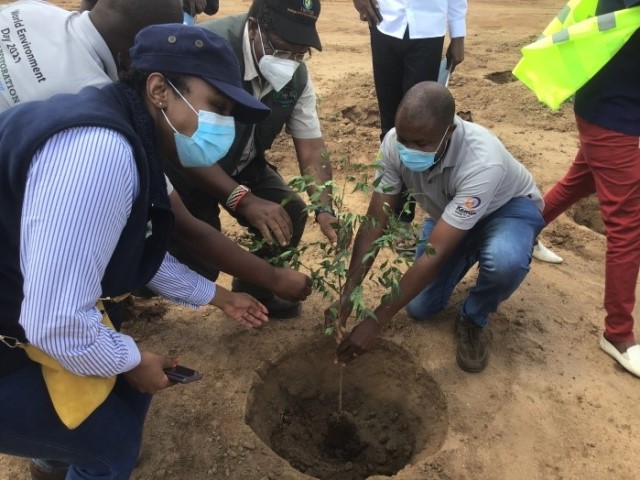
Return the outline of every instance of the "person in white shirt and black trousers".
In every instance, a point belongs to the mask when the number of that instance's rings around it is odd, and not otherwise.
[[[381,130],[381,139],[394,125],[396,111],[405,93],[414,85],[423,81],[437,81],[444,43],[444,37],[448,30],[450,41],[446,54],[448,67],[452,70],[464,60],[464,39],[466,35],[466,22],[467,0],[437,0],[433,1],[415,0],[352,0],[362,20],[369,23],[375,87],[380,110]]]

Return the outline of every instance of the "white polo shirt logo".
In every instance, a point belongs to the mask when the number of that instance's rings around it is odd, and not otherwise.
[[[466,218],[470,217],[477,214],[476,209],[481,205],[481,200],[479,197],[471,196],[465,198],[463,204],[456,207],[455,212],[460,216]]]

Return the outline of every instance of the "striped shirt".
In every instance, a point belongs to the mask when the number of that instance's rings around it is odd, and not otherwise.
[[[139,191],[139,179],[132,148],[122,135],[109,129],[94,127],[80,127],[63,131],[50,138],[33,158],[26,183],[20,234],[20,265],[24,281],[24,297],[19,320],[30,342],[60,362],[65,369],[80,375],[112,376],[133,369],[140,361],[140,353],[133,339],[104,326],[96,304],[101,294],[101,280],[131,211],[133,203]],[[215,294],[215,284],[196,274],[167,254],[159,270],[148,286],[154,291],[171,300],[185,305],[200,306],[209,303]]]

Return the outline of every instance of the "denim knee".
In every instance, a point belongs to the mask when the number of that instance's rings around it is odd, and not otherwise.
[[[483,262],[480,266],[481,275],[484,280],[489,282],[495,289],[502,290],[511,290],[517,287],[529,271],[529,265],[523,263],[520,259],[512,257],[508,255],[498,255],[490,260]]]
[[[439,306],[431,304],[433,303],[426,304],[417,297],[416,297],[407,304],[405,308],[408,314],[413,320],[418,321],[425,321],[429,319],[429,318],[443,310],[444,306]]]

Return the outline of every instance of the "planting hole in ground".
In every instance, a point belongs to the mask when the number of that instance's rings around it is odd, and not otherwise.
[[[575,222],[601,234],[605,234],[605,229],[598,200],[595,195],[591,195],[576,203],[576,204],[567,211],[568,215],[573,218]]]
[[[431,455],[441,448],[449,425],[444,395],[434,380],[417,364],[406,350],[388,341],[380,340],[372,351],[352,362],[344,371],[343,394],[343,411],[339,412],[339,368],[332,363],[336,344],[331,338],[320,338],[303,344],[272,362],[265,362],[258,370],[248,395],[245,416],[246,422],[265,444],[299,471],[322,480],[361,480],[373,475],[394,475],[410,463]]]
[[[486,78],[494,83],[499,84],[504,84],[513,82],[518,79],[513,75],[511,71],[501,71],[499,72],[493,72],[485,75],[485,79]]]

